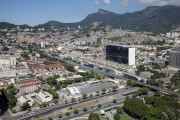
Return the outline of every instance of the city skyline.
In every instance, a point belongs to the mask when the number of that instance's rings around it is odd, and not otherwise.
[[[14,1],[6,0],[2,0],[0,6],[0,22],[7,22],[20,25],[23,24],[27,24],[32,26],[44,23],[50,20],[60,21],[61,22],[65,23],[78,22],[82,20],[88,15],[92,13],[94,13],[98,11],[98,9],[103,9],[120,14],[131,12],[139,11],[149,6],[153,6],[172,5],[180,5],[180,1],[176,0],[166,0],[168,1],[160,0],[79,0],[75,1],[71,0],[53,1],[53,2],[49,0],[39,0],[37,1],[33,0],[29,1],[25,0],[18,0]]]

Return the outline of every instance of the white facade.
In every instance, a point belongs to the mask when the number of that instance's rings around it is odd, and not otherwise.
[[[19,105],[24,105],[22,104],[27,103],[31,106],[34,106],[32,105],[36,102],[29,96],[28,95],[24,96],[19,96],[21,97],[17,98],[17,101]]]
[[[128,65],[135,65],[135,48],[129,48],[128,51]]]
[[[42,91],[37,94],[37,99],[41,101],[42,102],[51,102],[53,98],[52,95],[47,92],[44,92]]]
[[[3,57],[1,58],[0,59],[0,69],[6,69],[12,66],[15,66],[16,64],[16,58],[14,57]]]
[[[67,86],[66,91],[72,95],[80,94],[80,92],[79,88],[75,87],[68,87]]]

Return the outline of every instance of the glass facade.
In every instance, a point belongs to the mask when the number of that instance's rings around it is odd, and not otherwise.
[[[128,48],[126,47],[121,46],[107,45],[106,48],[106,60],[109,60],[114,61],[119,63],[128,64]]]

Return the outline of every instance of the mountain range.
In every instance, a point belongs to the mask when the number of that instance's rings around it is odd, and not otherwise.
[[[143,10],[135,12],[122,14],[118,14],[108,11],[101,9],[99,9],[97,13],[90,14],[83,20],[79,22],[73,23],[64,23],[56,21],[48,21],[47,23],[41,24],[33,27],[36,28],[42,28],[51,29],[52,26],[59,28],[70,27],[70,28],[79,26],[79,25],[83,27],[86,26],[92,26],[92,24],[96,22],[100,23],[105,26],[108,25],[112,26],[114,28],[120,28],[135,31],[142,31],[158,33],[165,33],[170,31],[178,27],[180,27],[180,6],[166,5],[168,6],[152,6],[148,7]],[[16,25],[8,23],[2,22],[0,24],[0,29],[5,28],[11,28],[16,27]],[[31,26],[25,25],[20,25],[20,28],[32,27]]]

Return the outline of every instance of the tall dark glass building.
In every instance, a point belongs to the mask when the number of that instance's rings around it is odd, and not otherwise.
[[[110,60],[116,62],[124,64],[133,65],[135,65],[135,48],[133,46],[119,45],[107,45],[106,48],[106,60]]]

